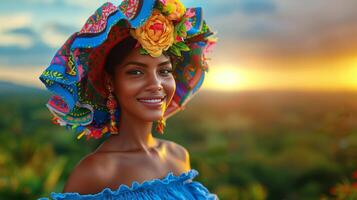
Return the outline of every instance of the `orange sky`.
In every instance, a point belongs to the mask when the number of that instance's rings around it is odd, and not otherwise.
[[[357,56],[351,57],[328,59],[319,59],[304,61],[294,59],[272,62],[257,63],[251,62],[243,63],[211,63],[211,68],[207,76],[206,82],[204,83],[203,88],[213,90],[225,90],[229,91],[250,90],[262,90],[266,89],[283,90],[289,89],[306,90],[353,90],[357,91]]]

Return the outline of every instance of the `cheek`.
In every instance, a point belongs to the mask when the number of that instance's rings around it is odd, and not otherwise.
[[[115,92],[118,102],[121,106],[123,106],[131,104],[136,97],[142,86],[139,82],[132,81],[128,80],[120,80],[122,81],[117,81],[115,87]]]
[[[165,82],[164,87],[166,92],[168,96],[168,99],[170,102],[173,97],[175,93],[176,89],[176,83],[174,78],[172,77],[173,78],[166,81]]]

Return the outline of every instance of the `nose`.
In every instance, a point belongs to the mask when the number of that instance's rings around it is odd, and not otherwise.
[[[151,75],[149,77],[148,85],[147,89],[150,91],[154,92],[163,90],[162,81],[159,76],[155,73],[151,73]]]

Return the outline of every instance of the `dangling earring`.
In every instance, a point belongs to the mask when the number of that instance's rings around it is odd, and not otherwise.
[[[164,129],[166,125],[166,124],[165,120],[162,116],[161,119],[157,121],[156,131],[162,135],[164,134]]]
[[[115,116],[115,112],[117,107],[117,103],[114,97],[112,89],[110,85],[108,83],[108,89],[109,93],[107,101],[107,107],[109,111],[110,115],[110,123],[109,130],[111,134],[118,134],[118,130],[116,125]]]
[[[166,104],[164,101],[163,108],[162,106],[163,110],[162,115],[160,119],[160,120],[157,121],[156,131],[162,135],[163,133],[164,135],[164,129],[166,125],[166,122],[164,118],[164,114],[166,110]]]

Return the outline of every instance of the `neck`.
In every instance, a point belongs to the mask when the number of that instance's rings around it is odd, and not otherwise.
[[[151,131],[153,122],[144,121],[138,118],[124,112],[120,114],[120,117],[118,130],[119,134],[117,135],[111,135],[108,140],[103,143],[103,151],[134,152],[149,152],[149,149],[157,146],[158,142],[153,136]]]

